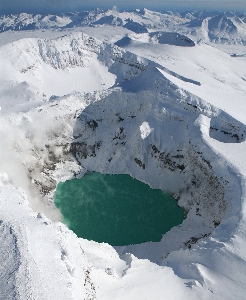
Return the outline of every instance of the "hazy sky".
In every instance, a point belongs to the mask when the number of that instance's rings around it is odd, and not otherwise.
[[[229,10],[242,11],[246,11],[246,0],[237,0],[233,1],[229,0],[173,0],[174,1],[166,0],[0,0],[0,14],[18,13],[22,12],[37,13],[57,13],[70,11],[94,9],[97,8],[112,8],[115,4],[119,9],[132,8],[147,8],[155,10],[171,10],[175,11],[198,10],[213,10],[225,11]]]

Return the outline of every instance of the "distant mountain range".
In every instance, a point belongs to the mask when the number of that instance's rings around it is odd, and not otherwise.
[[[57,30],[88,26],[94,27],[113,26],[123,27],[135,33],[146,33],[154,31],[161,31],[174,32],[186,35],[193,40],[197,41],[202,39],[208,42],[228,44],[237,44],[246,45],[246,13],[230,12],[221,13],[204,11],[196,12],[175,13],[170,11],[164,12],[156,12],[145,9],[141,10],[132,10],[122,11],[97,9],[97,10],[54,15],[47,15],[20,13],[22,14],[0,16],[0,32],[12,30],[17,31],[27,30],[50,29]]]

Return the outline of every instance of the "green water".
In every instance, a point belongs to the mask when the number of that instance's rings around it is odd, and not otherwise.
[[[59,183],[55,195],[55,205],[59,208],[68,227],[76,233],[80,237],[99,242],[106,242],[114,246],[118,246],[141,243],[148,241],[152,241],[156,242],[161,240],[163,234],[170,230],[174,226],[182,223],[184,216],[184,212],[176,203],[175,199],[168,194],[160,190],[152,189],[147,185],[127,175],[104,175],[95,172],[78,179],[70,180],[63,183]]]

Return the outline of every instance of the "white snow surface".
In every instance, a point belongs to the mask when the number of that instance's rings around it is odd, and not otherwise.
[[[194,13],[185,14],[159,13],[146,10],[129,12],[99,11],[59,16],[31,16],[26,14],[1,18],[2,28],[22,29],[30,23],[29,31],[0,32],[0,64],[2,71],[0,77],[0,124],[1,144],[0,167],[0,230],[1,236],[0,299],[229,299],[245,299],[246,259],[246,168],[245,160],[246,136],[246,59],[244,55],[245,17],[227,13],[223,16]],[[157,243],[152,242],[118,247],[79,238],[62,223],[60,214],[53,204],[53,195],[58,182],[82,176],[88,171],[98,171],[109,174],[126,173],[156,188],[160,188],[172,194],[187,212],[187,216],[181,225],[173,228]],[[165,31],[171,32],[178,28],[180,35],[185,34],[195,41],[193,47],[184,47],[178,43],[168,44],[151,40],[149,33],[130,33],[129,24],[136,26],[136,22],[148,29],[154,37],[166,37],[155,33],[165,26]],[[121,48],[112,44],[124,38],[127,34],[128,40]],[[197,42],[202,36],[199,28],[204,29],[203,41]],[[64,29],[60,31],[49,30],[55,26]],[[227,29],[222,39],[222,27]],[[43,26],[46,31],[34,30]],[[80,27],[90,25],[93,20],[94,27]],[[212,34],[218,36],[212,42]],[[233,57],[227,53],[240,54]]]

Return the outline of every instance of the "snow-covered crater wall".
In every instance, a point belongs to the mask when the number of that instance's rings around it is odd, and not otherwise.
[[[17,52],[21,47],[21,52],[15,55],[13,63],[19,70],[22,73],[32,70],[36,70],[37,66],[45,64],[49,65],[55,69],[64,69],[77,67],[88,68],[91,66],[91,60],[96,58],[102,63],[109,68],[110,72],[115,73],[116,71],[119,78],[119,71],[124,65],[126,66],[122,73],[131,67],[124,75],[126,76],[118,79],[128,79],[139,74],[139,70],[144,70],[146,67],[145,59],[139,57],[134,54],[107,43],[102,42],[99,40],[80,32],[53,39],[26,39],[13,43],[14,51]],[[14,52],[11,48],[10,52]]]
[[[231,210],[232,201],[228,192],[231,186],[239,184],[230,173],[222,158],[217,155],[206,142],[206,136],[225,142],[238,143],[245,140],[245,126],[225,113],[173,84],[165,76],[160,65],[119,48],[90,37],[82,33],[77,33],[51,40],[31,39],[16,42],[2,50],[4,55],[10,52],[9,61],[15,70],[15,76],[20,75],[28,82],[33,78],[43,79],[39,76],[40,68],[54,72],[67,71],[76,68],[90,70],[92,65],[99,62],[100,68],[106,68],[104,75],[114,74],[115,78],[111,89],[88,94],[74,93],[60,97],[51,97],[49,101],[20,115],[18,124],[9,123],[21,130],[24,139],[27,143],[17,143],[20,159],[26,170],[30,188],[50,202],[58,182],[76,176],[81,169],[70,156],[71,152],[82,167],[82,175],[86,170],[112,174],[125,173],[147,183],[154,188],[160,188],[172,194],[189,213],[185,222],[192,229],[194,220],[202,228],[181,236],[178,244],[170,250],[179,249],[183,245],[187,246],[191,237],[200,238],[211,232]],[[37,127],[38,120],[47,124],[42,130]],[[159,257],[166,251],[160,250]],[[188,81],[183,76],[181,80]],[[29,155],[23,155],[28,151]]]
[[[108,174],[114,174],[125,173],[147,183],[154,188],[160,188],[170,193],[179,201],[179,205],[190,211],[190,217],[194,214],[199,218],[203,219],[204,224],[212,229],[219,225],[225,215],[230,202],[227,196],[227,190],[232,181],[231,176],[221,160],[205,142],[203,135],[209,136],[216,128],[217,136],[222,139],[224,135],[232,142],[240,142],[234,135],[240,136],[240,141],[244,139],[245,133],[245,127],[234,119],[229,122],[229,116],[185,91],[179,89],[162,76],[157,68],[149,68],[139,76],[140,80],[135,78],[122,84],[121,89],[130,91],[132,86],[140,90],[134,93],[121,91],[116,91],[101,100],[90,105],[81,113],[77,120],[74,130],[74,140],[71,145],[71,151],[81,165],[91,171],[97,171]]]

